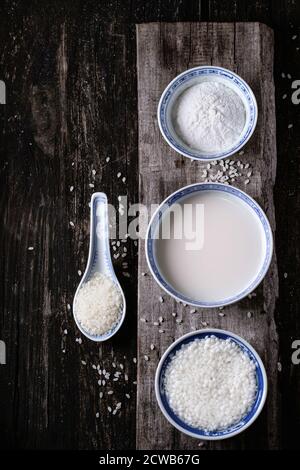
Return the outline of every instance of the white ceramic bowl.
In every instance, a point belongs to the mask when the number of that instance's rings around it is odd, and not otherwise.
[[[158,122],[160,130],[164,138],[171,147],[179,153],[192,159],[196,159],[202,161],[211,161],[226,158],[241,150],[253,133],[256,126],[258,113],[256,100],[253,92],[249,86],[243,79],[233,72],[222,67],[210,66],[202,66],[187,70],[174,78],[164,91],[159,102],[158,109]],[[232,89],[241,99],[245,108],[246,118],[244,127],[239,139],[232,147],[222,152],[202,152],[188,147],[180,138],[175,131],[172,120],[172,113],[173,107],[179,96],[184,91],[188,88],[194,85],[206,81],[216,81],[221,83]]]
[[[179,189],[166,198],[157,209],[151,218],[146,235],[145,246],[146,257],[150,271],[159,286],[175,299],[181,302],[192,306],[204,308],[214,308],[231,304],[237,302],[251,293],[263,279],[269,268],[272,259],[273,247],[273,242],[272,231],[268,220],[262,209],[257,202],[244,192],[239,189],[232,186],[219,183],[196,183]],[[203,191],[218,191],[223,192],[231,197],[236,198],[241,204],[245,204],[256,214],[257,224],[261,227],[263,236],[261,241],[264,247],[260,267],[254,279],[241,291],[230,297],[223,299],[216,299],[212,301],[206,301],[200,298],[196,299],[192,299],[173,287],[163,276],[160,269],[160,264],[156,254],[155,245],[157,238],[157,231],[164,213],[168,211],[172,205],[182,202],[185,198]],[[220,232],[220,240],[222,240],[222,235]],[[200,266],[199,269],[206,268]]]
[[[155,382],[155,390],[157,401],[162,412],[168,421],[176,428],[180,431],[190,436],[203,440],[219,440],[232,437],[242,432],[250,426],[256,419],[260,413],[264,405],[267,394],[267,378],[264,366],[258,354],[255,350],[249,343],[239,336],[226,330],[216,329],[204,329],[197,331],[191,332],[181,337],[171,344],[161,358],[156,371]],[[201,339],[213,335],[223,340],[230,339],[234,342],[248,355],[255,365],[257,386],[257,390],[255,398],[250,410],[243,418],[240,422],[236,423],[227,429],[223,429],[210,432],[199,428],[192,427],[184,422],[174,413],[169,404],[164,387],[164,374],[167,366],[175,353],[180,349],[183,344],[186,344],[196,339]]]

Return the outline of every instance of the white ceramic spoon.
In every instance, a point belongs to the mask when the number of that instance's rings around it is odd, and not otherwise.
[[[86,337],[94,341],[99,342],[110,339],[119,329],[124,321],[126,310],[126,304],[125,297],[114,270],[111,258],[109,243],[108,208],[107,201],[107,197],[105,193],[96,192],[92,195],[90,213],[90,242],[88,260],[85,272],[76,291],[73,302],[73,315],[78,328]],[[109,277],[115,284],[119,290],[122,296],[122,312],[120,312],[120,318],[117,324],[109,331],[102,335],[92,335],[83,329],[76,316],[76,310],[75,306],[78,293],[83,284],[87,282],[96,273],[101,273]]]

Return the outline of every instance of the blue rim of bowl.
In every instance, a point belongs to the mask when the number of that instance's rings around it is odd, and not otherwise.
[[[196,183],[179,189],[166,198],[157,209],[153,215],[148,226],[145,244],[146,259],[151,273],[158,284],[170,295],[177,300],[195,307],[208,308],[214,308],[229,305],[242,299],[251,293],[262,281],[268,270],[272,259],[273,247],[273,240],[272,231],[266,215],[262,209],[254,199],[241,190],[235,187],[221,183]],[[163,277],[160,273],[159,268],[156,262],[154,253],[155,235],[163,215],[172,205],[188,195],[201,191],[208,191],[206,190],[221,191],[230,194],[242,200],[253,210],[260,220],[265,235],[266,243],[266,251],[263,264],[259,272],[250,285],[241,292],[234,296],[219,301],[209,302],[192,299],[182,294],[171,286]]]
[[[241,150],[251,137],[256,127],[258,114],[256,98],[251,88],[240,76],[229,70],[221,67],[211,66],[201,66],[189,69],[176,76],[168,85],[163,92],[158,105],[157,117],[160,130],[164,138],[173,149],[185,157],[202,161],[210,161],[219,160],[228,157]],[[174,138],[168,126],[167,111],[173,93],[184,83],[198,76],[204,75],[211,76],[211,77],[218,76],[235,84],[243,94],[247,101],[250,115],[249,123],[246,129],[243,131],[241,139],[232,147],[225,151],[212,154],[206,154],[199,151],[193,151],[182,145]]]
[[[268,385],[266,372],[264,366],[260,357],[253,347],[241,337],[228,331],[219,329],[205,329],[188,333],[182,336],[170,345],[161,358],[157,367],[155,378],[155,391],[158,404],[163,414],[172,425],[180,431],[192,437],[204,440],[220,440],[232,437],[242,432],[246,429],[256,420],[263,408],[267,395]],[[169,404],[164,390],[163,381],[165,370],[174,355],[182,346],[198,338],[202,339],[207,336],[215,336],[221,339],[230,339],[236,343],[250,358],[254,362],[256,369],[257,391],[256,396],[250,411],[244,417],[241,421],[226,429],[209,432],[189,425],[183,421],[174,413]]]

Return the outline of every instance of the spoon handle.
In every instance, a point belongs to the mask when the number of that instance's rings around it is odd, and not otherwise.
[[[114,273],[111,260],[109,241],[108,203],[106,193],[98,192],[92,195],[91,202],[91,210],[90,217],[91,215],[90,232],[90,242],[89,263],[92,273],[99,272],[107,275],[110,277],[114,276]]]

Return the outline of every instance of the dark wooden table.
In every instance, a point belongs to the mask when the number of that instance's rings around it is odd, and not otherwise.
[[[300,159],[299,108],[292,101],[292,82],[300,78],[300,5],[293,1],[246,1],[232,2],[167,0],[163,2],[149,1],[47,1],[1,1],[0,12],[0,79],[6,83],[7,103],[0,106],[1,197],[0,210],[2,218],[0,280],[0,339],[6,342],[6,365],[0,365],[0,443],[1,448],[134,449],[136,432],[136,375],[137,245],[132,241],[127,242],[127,256],[114,259],[128,302],[126,323],[114,340],[101,346],[82,340],[74,324],[69,306],[80,277],[77,272],[84,270],[88,247],[89,215],[88,201],[93,190],[104,190],[116,206],[118,195],[127,195],[130,202],[138,202],[137,76],[135,24],[144,22],[201,21],[261,21],[272,27],[275,33],[275,72],[277,131],[277,176],[275,188],[276,234],[276,250],[279,273],[279,298],[276,303],[275,316],[282,370],[279,383],[280,407],[275,432],[279,435],[278,448],[297,447],[300,418],[300,367],[291,363],[292,341],[300,338],[299,238],[300,234]],[[98,386],[99,375],[93,364],[113,373],[115,369],[122,372],[120,380],[114,383],[114,395],[107,395],[109,384]],[[114,416],[106,409],[122,401],[122,410]],[[239,440],[229,448],[239,448]],[[128,262],[128,269],[124,269],[123,261]],[[99,398],[102,389],[105,397]]]

